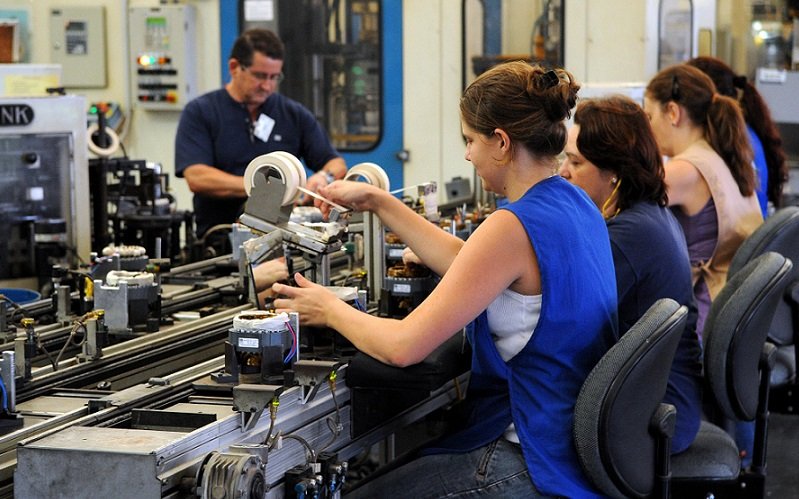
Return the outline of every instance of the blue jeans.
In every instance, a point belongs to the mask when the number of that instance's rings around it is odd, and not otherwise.
[[[735,439],[740,451],[743,453],[741,464],[742,469],[748,468],[752,463],[754,444],[755,422],[739,421],[735,421]]]
[[[464,454],[448,454],[426,455],[416,459],[367,483],[346,495],[347,499],[386,497],[433,498],[512,497],[539,498],[543,497],[533,485],[519,445],[509,442],[502,437],[486,446]]]

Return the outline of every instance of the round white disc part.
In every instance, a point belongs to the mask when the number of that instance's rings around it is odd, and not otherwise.
[[[269,174],[269,170],[276,172],[279,179],[285,186],[285,191],[281,204],[284,206],[289,205],[294,203],[299,194],[298,187],[305,187],[306,175],[305,170],[302,164],[296,157],[289,153],[281,151],[271,152],[257,157],[250,162],[245,170],[244,179],[245,190],[249,196],[254,182],[255,174],[263,169],[267,170],[265,173]]]

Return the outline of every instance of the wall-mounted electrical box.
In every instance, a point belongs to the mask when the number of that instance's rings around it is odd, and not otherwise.
[[[133,7],[129,8],[130,57],[132,84],[135,106],[151,110],[181,110],[187,102],[196,96],[198,91],[195,48],[196,40],[195,7],[191,5],[178,4],[153,7]]]
[[[101,88],[106,87],[106,54],[105,31],[105,12],[103,6],[93,6],[89,7],[53,7],[50,11],[50,62],[62,65],[62,84],[66,87],[76,87],[83,88],[96,87]]]
[[[16,19],[9,19],[0,17],[0,63],[14,63],[19,62],[20,50],[20,34],[19,21]]]
[[[30,32],[30,8],[0,8],[0,63],[26,63],[30,62],[30,42],[29,38]]]

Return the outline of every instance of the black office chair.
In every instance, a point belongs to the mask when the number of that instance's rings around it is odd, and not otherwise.
[[[796,377],[796,367],[799,362],[795,345],[799,340],[799,265],[793,269],[782,300],[778,304],[767,338],[778,347],[776,363],[771,375],[772,392],[770,396],[771,409],[781,412],[796,412],[799,408],[799,388]],[[753,233],[744,242],[736,253],[730,265],[728,273],[731,277],[747,263],[756,257],[768,251],[773,251],[781,254],[793,262],[799,262],[799,207],[791,206],[779,210],[773,214]]]
[[[793,266],[790,260],[777,253],[768,252],[757,257],[732,275],[723,289],[713,302],[704,329],[704,372],[707,388],[706,399],[711,396],[716,414],[712,416],[714,422],[726,420],[755,421],[755,442],[752,466],[742,473],[738,448],[732,437],[717,425],[703,420],[697,438],[689,448],[671,459],[672,476],[671,489],[674,497],[686,498],[693,497],[763,497],[765,490],[766,445],[768,413],[769,377],[774,363],[776,348],[765,339],[777,305],[781,299]]]
[[[660,299],[643,315],[599,361],[583,384],[575,406],[574,437],[579,459],[585,472],[602,493],[615,497],[646,497],[653,494],[659,497],[668,497],[669,455],[676,417],[676,410],[673,405],[662,404],[673,359],[686,322],[687,308],[670,299]]]

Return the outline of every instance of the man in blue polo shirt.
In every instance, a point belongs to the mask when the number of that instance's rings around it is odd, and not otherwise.
[[[309,177],[306,187],[313,190],[345,175],[347,167],[332,145],[324,130],[311,112],[297,102],[277,93],[278,84],[283,78],[284,45],[274,32],[262,29],[252,29],[243,33],[234,43],[228,64],[231,80],[222,88],[205,94],[188,103],[181,115],[175,142],[175,160],[176,176],[185,178],[194,196],[193,204],[198,238],[215,225],[233,223],[241,213],[246,197],[243,175],[249,162],[257,156],[275,151],[286,151],[302,159],[308,167],[318,172]]]

